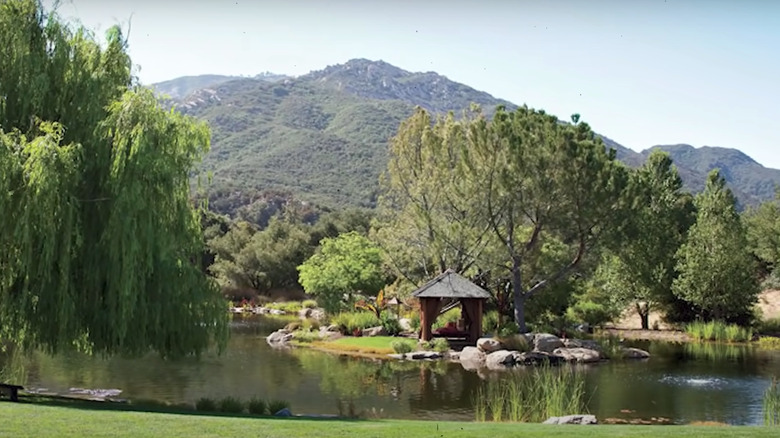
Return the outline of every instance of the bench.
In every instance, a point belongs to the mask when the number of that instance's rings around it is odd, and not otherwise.
[[[8,396],[11,401],[18,402],[18,390],[23,389],[23,386],[4,383],[0,383],[0,395],[4,394]]]

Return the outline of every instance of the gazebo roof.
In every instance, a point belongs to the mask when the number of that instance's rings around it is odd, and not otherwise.
[[[419,298],[453,298],[457,299],[466,298],[487,299],[492,297],[487,291],[450,269],[449,269],[428,282],[413,293],[413,296]]]

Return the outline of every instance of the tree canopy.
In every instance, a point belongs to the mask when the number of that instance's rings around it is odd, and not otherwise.
[[[0,338],[55,352],[76,346],[92,353],[136,355],[153,349],[168,357],[200,353],[216,339],[222,346],[226,337],[226,308],[216,285],[205,276],[199,265],[203,247],[199,216],[190,199],[189,173],[209,148],[210,134],[207,125],[162,108],[151,92],[134,85],[126,40],[117,26],[108,30],[104,47],[84,28],[74,28],[42,10],[36,1],[20,0],[0,3],[0,217]]]

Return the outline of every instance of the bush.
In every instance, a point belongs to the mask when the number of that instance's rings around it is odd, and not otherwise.
[[[447,340],[443,338],[433,338],[429,344],[429,348],[436,352],[443,353],[447,352],[450,348]]]
[[[409,319],[410,319],[410,325],[411,329],[415,332],[419,332],[421,326],[421,322],[419,312],[415,312]]]
[[[312,309],[317,308],[318,304],[317,304],[316,300],[308,299],[310,300],[304,300],[302,303],[302,307],[308,309]]]
[[[381,320],[381,324],[384,329],[389,336],[397,336],[401,331],[401,325],[397,319],[388,315],[382,315]]]
[[[396,353],[401,354],[406,354],[412,352],[414,347],[412,343],[408,341],[399,340],[391,342],[391,346]]]
[[[757,331],[763,334],[780,334],[780,318],[770,318],[772,319],[762,320],[757,326]]]
[[[286,408],[290,409],[290,403],[286,401],[282,400],[273,400],[268,402],[268,410],[270,415],[274,415],[281,410]]]
[[[482,321],[482,325],[483,333],[494,333],[497,331],[499,318],[498,317],[498,311],[493,310],[484,314]]]
[[[254,397],[248,402],[248,409],[249,413],[257,415],[264,415],[267,411],[267,403],[262,399]]]
[[[219,411],[227,413],[239,413],[243,412],[244,408],[244,404],[241,400],[228,396],[219,401]]]
[[[308,318],[301,321],[301,329],[303,329],[309,331],[313,330],[317,330],[320,328],[320,324],[318,320]]]
[[[596,327],[600,326],[612,320],[613,316],[607,307],[601,304],[588,300],[583,300],[578,302],[567,310],[568,318],[574,321],[586,323],[591,326]]]
[[[499,339],[502,345],[506,350],[523,352],[527,352],[532,349],[528,342],[527,338],[523,335],[517,334],[513,334],[515,335],[506,336]]]
[[[195,407],[197,411],[208,412],[213,412],[217,411],[217,404],[215,400],[206,397],[202,397],[196,401]]]
[[[457,323],[461,316],[461,311],[460,307],[455,307],[440,315],[438,317],[432,327],[434,329],[443,328],[449,323]]]
[[[306,330],[297,330],[293,332],[293,340],[304,343],[310,343],[315,341],[320,340],[320,336],[318,332],[314,332]]]
[[[270,309],[274,309],[284,311],[282,312],[293,314],[297,314],[303,307],[301,302],[291,301],[287,302],[281,302],[269,303],[266,307]]]
[[[338,326],[341,333],[349,335],[361,330],[382,325],[382,321],[377,318],[373,313],[367,312],[345,312],[337,315],[331,319],[331,323]]]

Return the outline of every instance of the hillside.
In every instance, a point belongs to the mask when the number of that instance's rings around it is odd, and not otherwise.
[[[198,90],[205,88],[213,87],[232,80],[243,79],[239,76],[211,75],[200,75],[196,76],[185,76],[154,84],[150,86],[158,93],[167,95],[175,99],[180,99],[188,96]],[[253,79],[274,82],[287,79],[287,76],[270,73],[263,73],[255,76]]]
[[[490,115],[498,104],[513,109],[515,105],[432,72],[416,73],[406,71],[382,61],[355,59],[344,64],[332,66],[295,78],[272,75],[244,78],[225,76],[204,76],[181,78],[154,85],[156,90],[170,94],[197,90],[174,102],[181,111],[210,122],[213,134],[212,150],[204,162],[204,168],[213,174],[210,196],[214,208],[221,212],[233,214],[250,204],[267,202],[269,190],[277,197],[291,194],[299,199],[327,206],[354,206],[371,207],[375,204],[379,175],[386,165],[387,140],[394,135],[401,121],[410,115],[417,105],[437,113],[465,110],[474,101]],[[685,145],[658,146],[671,154],[687,187],[694,191],[702,189],[708,170],[721,166],[723,174],[744,205],[773,197],[773,183],[780,183],[780,171],[765,168],[737,150],[721,148],[695,148]],[[619,159],[632,166],[642,165],[650,150],[638,153],[602,136],[608,147],[616,148]]]

